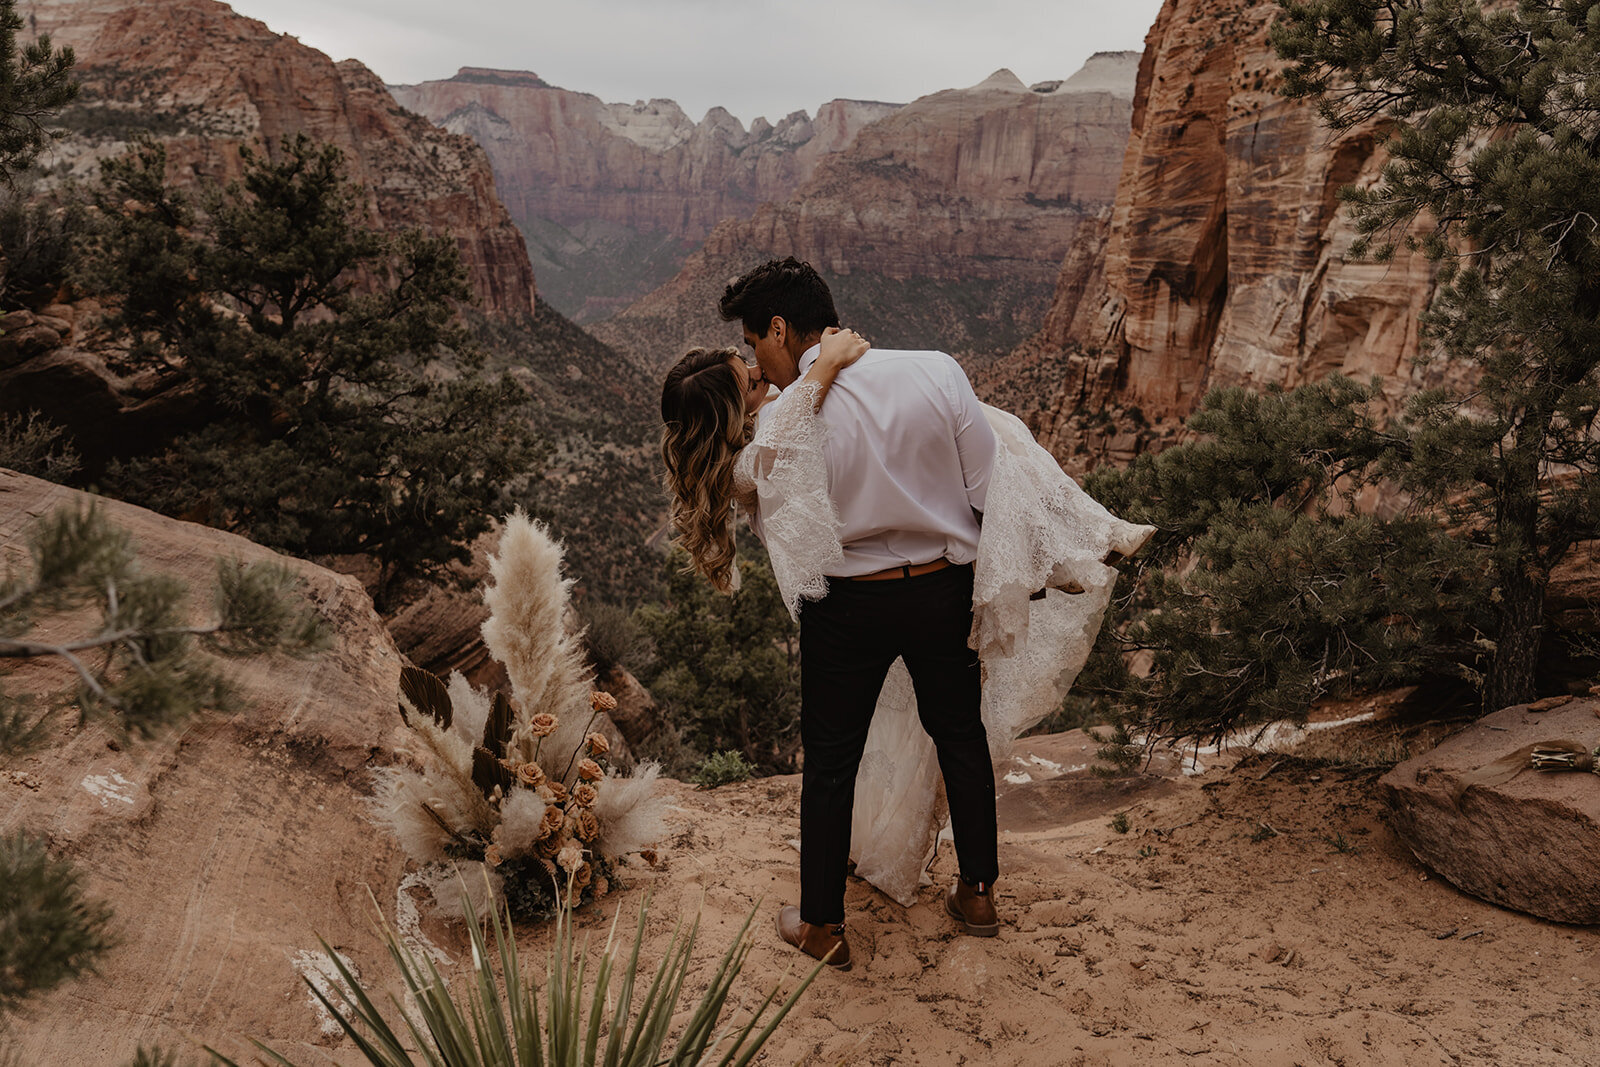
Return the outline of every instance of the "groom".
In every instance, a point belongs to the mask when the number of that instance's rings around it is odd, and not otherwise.
[[[980,708],[981,674],[977,655],[967,644],[972,622],[973,563],[997,443],[965,374],[951,357],[940,352],[872,350],[838,375],[822,409],[830,496],[839,516],[843,558],[829,578],[827,596],[803,604],[800,617],[803,771],[801,810],[801,902],[781,910],[776,923],[783,940],[841,970],[852,963],[844,929],[844,898],[856,777],[878,693],[895,658],[903,658],[913,683],[922,725],[935,743],[950,810],[961,876],[946,894],[946,909],[972,934],[993,937],[999,930],[990,889],[998,873],[994,778]],[[786,392],[816,361],[823,329],[839,324],[830,289],[811,266],[792,258],[762,265],[728,285],[718,307],[723,320],[742,322],[745,339],[766,379]],[[795,400],[792,390],[768,406]]]

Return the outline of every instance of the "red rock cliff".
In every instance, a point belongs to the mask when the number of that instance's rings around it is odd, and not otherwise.
[[[1129,138],[1102,262],[1089,268],[1104,274],[1085,287],[1083,270],[1064,276],[1044,328],[1019,354],[1019,367],[1054,359],[1061,384],[1050,404],[1032,420],[1048,445],[1071,467],[1080,469],[1106,458],[1123,461],[1171,433],[1209,387],[1225,385],[1296,387],[1338,370],[1362,380],[1378,374],[1392,403],[1425,383],[1409,362],[1417,353],[1417,319],[1432,294],[1432,272],[1424,259],[1400,255],[1389,265],[1348,260],[1354,229],[1335,197],[1340,186],[1374,180],[1384,160],[1372,127],[1336,136],[1322,126],[1312,105],[1276,95],[1280,68],[1266,37],[1278,5],[1264,0],[1168,0],[1146,39]],[[1103,425],[1106,410],[1118,413],[1109,427]]]
[[[601,317],[645,293],[669,276],[722,219],[746,216],[767,201],[785,198],[810,176],[820,159],[847,146],[861,127],[894,111],[899,105],[837,99],[822,106],[815,120],[798,111],[775,125],[758,118],[748,130],[729,112],[716,107],[696,124],[670,99],[623,105],[550,85],[531,73],[465,67],[452,79],[389,88],[401,104],[477,141],[489,153],[501,197],[530,241],[547,299],[579,319]]]
[[[1131,116],[1136,54],[1097,55],[1075,78],[1027,87],[1006,70],[973,87],[930,94],[861,130],[849,148],[820,162],[814,176],[786,201],[764,206],[751,217],[721,223],[675,279],[595,331],[619,348],[645,337],[659,340],[658,363],[688,344],[729,341],[729,328],[715,321],[715,298],[727,278],[767,258],[792,254],[810,261],[833,280],[841,315],[885,345],[935,347],[978,357],[1006,350],[1036,328],[1048,305],[1059,267],[1082,221],[1112,203]]]
[[[25,0],[18,8],[34,29],[76,49],[84,98],[62,117],[71,134],[48,158],[82,177],[92,174],[99,159],[119,153],[135,130],[151,131],[167,144],[174,173],[227,178],[238,171],[238,146],[258,138],[271,147],[283,136],[302,132],[343,149],[353,177],[370,191],[372,213],[380,225],[454,235],[484,310],[501,315],[531,314],[535,283],[522,238],[496,196],[489,161],[469,138],[452,135],[398,106],[379,79],[357,61],[333,62],[329,57],[211,0]]]

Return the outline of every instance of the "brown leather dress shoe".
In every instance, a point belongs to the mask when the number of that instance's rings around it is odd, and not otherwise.
[[[843,924],[831,925],[816,925],[802,922],[798,907],[784,906],[777,915],[775,922],[779,937],[813,958],[826,961],[829,967],[841,971],[850,971],[852,964],[849,944],[845,937]]]
[[[992,885],[984,883],[969,884],[959,878],[947,892],[945,902],[947,913],[962,924],[968,933],[976,936],[991,937],[998,936],[999,925],[992,897]]]

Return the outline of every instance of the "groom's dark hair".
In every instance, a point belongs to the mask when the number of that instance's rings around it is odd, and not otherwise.
[[[773,317],[781,317],[802,337],[840,325],[829,286],[810,264],[790,257],[783,260],[772,260],[748,272],[728,285],[719,303],[720,315],[724,321],[738,320],[758,337],[765,337]]]

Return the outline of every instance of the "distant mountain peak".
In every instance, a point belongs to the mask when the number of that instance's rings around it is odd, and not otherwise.
[[[977,89],[985,89],[1023,92],[1027,91],[1027,87],[1014,72],[1007,68],[1001,68],[972,88]]]
[[[451,81],[479,84],[492,84],[514,86],[529,88],[556,88],[533,72],[490,68],[462,66]]]

